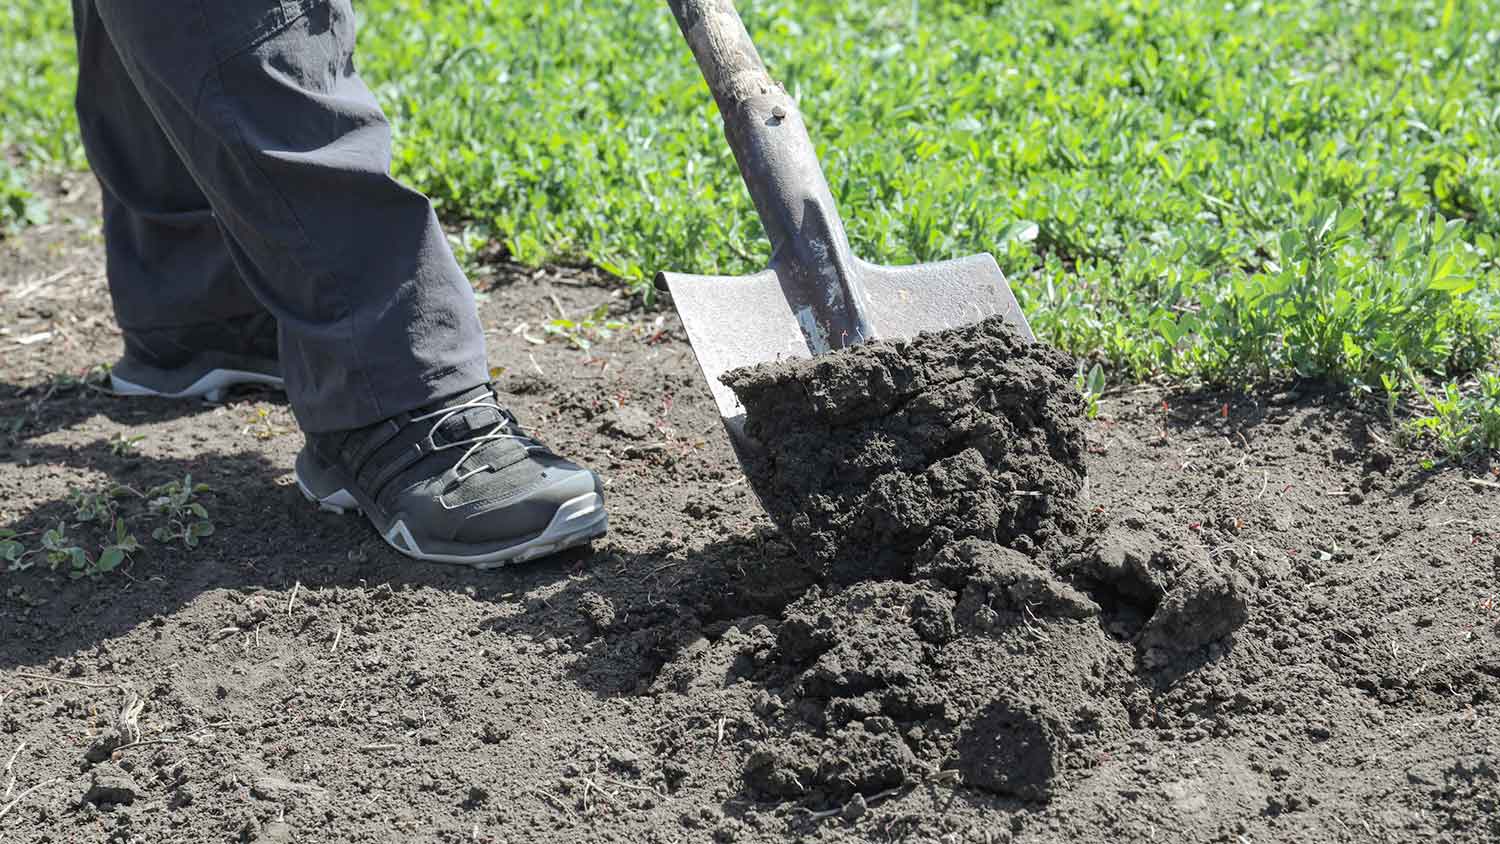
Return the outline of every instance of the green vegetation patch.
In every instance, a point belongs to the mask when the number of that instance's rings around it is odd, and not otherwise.
[[[85,166],[72,107],[76,71],[69,4],[22,0],[0,5],[0,236],[46,220],[46,209],[29,185],[29,179],[46,170],[75,169]]]
[[[780,2],[743,2],[742,13],[774,72],[801,101],[858,252],[872,260],[903,264],[991,250],[1000,259],[1039,335],[1104,367],[1092,384],[1165,376],[1228,383],[1298,374],[1382,391],[1384,375],[1423,414],[1454,384],[1474,430],[1484,430],[1482,373],[1493,370],[1500,318],[1500,0],[1212,2]],[[360,66],[396,125],[398,174],[430,194],[448,220],[468,225],[467,244],[496,238],[523,262],[589,260],[643,290],[658,269],[737,274],[763,267],[767,253],[709,96],[664,3],[375,0],[361,4]],[[66,100],[66,23],[53,5],[19,0],[0,19],[33,35],[25,48],[0,58],[7,120],[0,138],[23,165],[78,162],[59,104]]]
[[[70,490],[68,503],[73,512],[37,536],[0,527],[0,562],[8,572],[25,571],[41,564],[51,571],[66,572],[70,578],[98,577],[112,572],[145,550],[133,531],[140,526],[152,526],[151,537],[160,545],[182,544],[190,551],[216,529],[199,497],[211,491],[205,484],[195,484],[189,474],[180,481],[171,481],[140,492],[128,486],[111,484],[100,488]]]

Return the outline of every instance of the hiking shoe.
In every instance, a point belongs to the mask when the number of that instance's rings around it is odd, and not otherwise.
[[[535,559],[588,542],[606,533],[608,523],[599,479],[591,472],[558,456],[522,428],[486,385],[367,427],[349,431],[308,435],[294,467],[297,483],[304,496],[329,512],[362,511],[389,545],[415,559],[487,568]]]
[[[124,396],[150,396],[170,398],[199,398],[220,402],[230,388],[241,385],[262,385],[284,390],[277,348],[277,323],[270,314],[261,313],[245,317],[171,328],[123,331],[126,352],[110,371],[112,392]]]

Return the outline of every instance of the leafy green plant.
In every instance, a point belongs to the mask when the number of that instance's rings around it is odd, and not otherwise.
[[[1089,419],[1097,418],[1100,409],[1099,403],[1106,386],[1104,371],[1101,365],[1097,363],[1085,372],[1081,362],[1076,378],[1079,389],[1085,401],[1086,414]]]
[[[0,234],[16,232],[21,228],[46,222],[48,215],[45,203],[31,191],[21,173],[0,158]]]
[[[165,522],[153,530],[152,537],[159,542],[166,543],[180,541],[189,548],[196,548],[201,539],[213,535],[215,528],[206,509],[196,498],[198,494],[210,491],[206,484],[195,484],[189,473],[180,481],[169,482],[152,488],[146,494],[150,511]]]
[[[118,511],[117,500],[128,493],[124,487],[113,486],[103,490],[70,490],[69,501],[74,508],[74,519],[80,524],[93,522],[107,525],[113,522]]]
[[[1418,384],[1418,389],[1432,412],[1416,418],[1411,424],[1416,431],[1432,436],[1449,458],[1460,458],[1479,449],[1500,450],[1500,374],[1481,374],[1474,389],[1466,392],[1453,382],[1449,382],[1436,389],[1429,390]]]
[[[42,394],[35,403],[40,404],[54,396],[67,394],[87,389],[96,391],[105,390],[108,383],[111,366],[107,364],[95,364],[78,371],[54,373],[43,386],[34,389],[40,389]]]
[[[608,320],[609,304],[605,303],[600,305],[588,316],[580,320],[575,320],[562,317],[552,320],[543,327],[549,335],[560,337],[579,350],[588,351],[595,343],[612,337],[615,332],[628,327],[625,322]]]
[[[138,444],[145,439],[145,435],[128,436],[123,432],[117,432],[115,436],[110,442],[110,450],[112,455],[123,457],[136,457]]]
[[[243,432],[251,435],[256,439],[264,441],[292,432],[296,429],[280,422],[272,410],[264,406],[257,406],[253,410],[250,422],[244,427]]]
[[[1399,377],[1390,373],[1382,373],[1380,377],[1385,396],[1384,403],[1387,424],[1396,440],[1396,445],[1400,447],[1405,445],[1407,427],[1399,415],[1402,395],[1402,383]]]
[[[101,489],[70,490],[68,502],[72,509],[71,520],[59,522],[42,533],[39,546],[29,550],[23,542],[24,535],[11,528],[0,529],[0,558],[11,572],[32,568],[39,559],[45,559],[52,570],[65,569],[71,578],[98,577],[113,571],[143,549],[128,525],[144,520],[157,523],[151,534],[160,543],[182,542],[189,549],[196,548],[202,539],[215,533],[213,523],[198,496],[210,489],[204,484],[195,484],[189,474],[181,480],[160,484],[143,494],[120,484]],[[90,547],[99,547],[98,555],[90,554]]]
[[[1479,377],[1479,390],[1471,401],[1470,411],[1475,420],[1474,438],[1479,447],[1500,451],[1500,373],[1482,373]]]
[[[67,529],[64,523],[59,522],[55,527],[45,531],[42,537],[42,548],[51,567],[55,569],[61,564],[71,562],[73,570],[82,570],[88,567],[91,562],[83,549],[71,541],[67,534]]]
[[[52,569],[66,568],[70,578],[97,577],[112,571],[125,561],[129,555],[140,549],[139,543],[129,532],[123,519],[116,519],[113,524],[112,540],[102,547],[97,557],[93,557],[67,534],[66,524],[62,523],[44,533],[42,539],[42,549]],[[25,568],[30,566],[17,566],[13,564],[13,568]]]
[[[25,545],[18,539],[21,535],[15,530],[0,528],[0,561],[7,563],[7,569],[13,571],[23,569],[22,559],[26,552]]]

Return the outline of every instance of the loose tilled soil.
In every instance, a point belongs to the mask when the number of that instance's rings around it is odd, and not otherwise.
[[[1487,461],[1423,468],[1420,449],[1400,448],[1377,412],[1308,385],[1278,385],[1244,395],[1132,389],[1105,398],[1099,419],[1084,423],[1067,358],[1039,347],[1018,348],[994,326],[736,376],[769,453],[746,483],[675,319],[616,296],[590,272],[486,266],[481,307],[505,398],[554,445],[606,476],[613,532],[591,550],[491,574],[407,562],[360,521],[311,511],[290,481],[299,435],[284,403],[258,394],[221,407],[108,398],[79,377],[117,354],[87,187],[63,198],[60,222],[0,243],[0,523],[35,548],[43,531],[76,515],[70,492],[148,487],[192,473],[216,530],[196,549],[156,541],[129,493],[121,502],[144,546],[119,573],[78,582],[38,567],[0,576],[0,841],[164,841],[1488,841],[1500,836],[1500,476]],[[560,312],[579,319],[603,304],[629,327],[582,350],[542,328]]]

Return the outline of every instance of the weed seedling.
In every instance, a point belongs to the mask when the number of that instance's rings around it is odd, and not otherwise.
[[[45,392],[49,396],[61,393],[68,393],[86,389],[103,390],[108,383],[111,365],[102,363],[89,366],[76,372],[57,373],[49,381]]]
[[[123,432],[118,432],[110,442],[110,450],[112,455],[119,457],[137,457],[137,445],[146,437],[142,435],[128,436]]]
[[[189,548],[196,548],[201,539],[213,534],[214,526],[205,507],[195,499],[197,494],[209,491],[208,485],[194,483],[189,473],[180,482],[174,481],[153,488],[147,492],[148,506],[152,513],[164,519],[166,523],[153,530],[152,537],[159,542],[168,543],[180,540]]]
[[[134,536],[129,533],[124,520],[116,517],[114,524],[114,534],[113,541],[102,549],[93,569],[87,573],[92,577],[111,571],[116,568],[131,554],[139,550],[141,546]]]
[[[286,426],[279,424],[268,407],[255,407],[253,418],[242,431],[251,435],[258,440],[269,440],[288,432],[289,430]]]
[[[1428,433],[1435,437],[1439,446],[1449,458],[1458,458],[1467,450],[1471,437],[1473,425],[1464,415],[1465,406],[1464,397],[1458,386],[1450,382],[1437,391],[1429,391],[1419,384],[1418,389],[1431,408],[1432,412],[1413,421],[1413,427],[1418,431]]]
[[[30,566],[21,562],[27,553],[24,544],[17,538],[22,535],[11,529],[0,529],[0,561],[6,562],[8,571],[18,571]]]
[[[1381,373],[1381,380],[1385,392],[1385,407],[1387,422],[1393,434],[1397,447],[1404,447],[1407,439],[1407,426],[1398,418],[1398,414],[1401,398],[1401,383],[1398,377],[1388,373]]]
[[[617,331],[627,327],[625,322],[607,320],[609,305],[602,304],[583,320],[574,320],[563,317],[553,320],[545,326],[545,331],[550,335],[561,337],[577,349],[587,352],[596,342],[610,338]]]
[[[104,491],[91,491],[71,490],[69,494],[69,502],[74,508],[74,519],[80,523],[96,523],[109,526],[116,517],[118,510],[117,499],[126,493],[124,487],[114,487]]]
[[[97,577],[114,570],[126,560],[130,554],[140,549],[140,545],[128,529],[123,519],[115,519],[112,540],[103,546],[97,558],[93,558],[67,534],[65,524],[61,523],[45,532],[42,538],[42,549],[46,554],[50,567],[55,570],[66,564],[70,578]],[[13,565],[14,568],[23,569],[30,565]]]
[[[46,531],[42,538],[42,547],[52,568],[56,569],[62,563],[71,562],[74,569],[79,570],[86,568],[91,562],[83,549],[72,543],[67,535],[65,523],[59,522],[56,527]]]
[[[1106,385],[1105,377],[1102,365],[1096,364],[1085,373],[1081,362],[1076,378],[1078,387],[1086,403],[1086,414],[1089,419],[1097,418],[1100,408],[1100,401]]]

